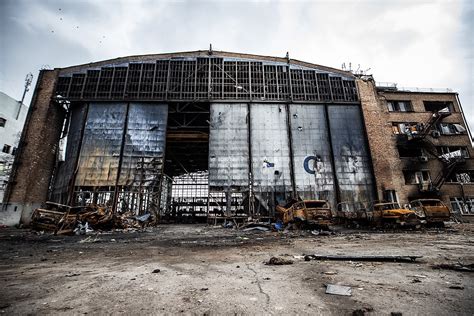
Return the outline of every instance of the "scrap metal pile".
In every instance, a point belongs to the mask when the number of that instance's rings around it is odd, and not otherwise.
[[[135,216],[132,212],[118,213],[114,213],[106,206],[92,205],[73,207],[51,202],[46,202],[44,208],[38,208],[33,212],[31,225],[33,229],[41,231],[49,231],[55,234],[84,234],[96,230],[126,229],[129,228],[142,228],[151,223],[151,215],[148,213],[141,216]]]

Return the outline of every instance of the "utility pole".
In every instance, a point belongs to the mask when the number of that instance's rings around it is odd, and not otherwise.
[[[25,78],[25,83],[24,90],[21,101],[19,101],[19,104],[18,111],[16,116],[16,120],[18,120],[24,100],[25,96],[28,91],[33,79],[33,75],[32,73],[28,73]]]

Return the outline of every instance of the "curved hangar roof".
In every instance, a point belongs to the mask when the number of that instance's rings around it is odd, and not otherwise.
[[[59,69],[57,88],[58,94],[71,100],[133,100],[174,101],[198,101],[235,100],[252,102],[279,101],[334,102],[357,102],[358,98],[353,73],[332,68],[285,58],[213,51],[196,51],[192,52],[134,56],[120,58]]]

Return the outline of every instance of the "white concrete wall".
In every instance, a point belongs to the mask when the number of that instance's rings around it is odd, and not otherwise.
[[[17,147],[21,134],[28,110],[28,106],[22,105],[19,112],[20,102],[14,99],[2,92],[0,92],[0,117],[6,120],[5,126],[0,128],[0,202],[3,201],[3,197],[6,184],[7,183],[14,157],[12,154],[13,149]],[[9,154],[2,151],[5,144],[11,146]]]

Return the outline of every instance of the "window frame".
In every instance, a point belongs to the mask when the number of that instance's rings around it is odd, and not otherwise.
[[[388,100],[386,101],[387,105],[387,108],[389,112],[413,112],[413,106],[411,100]],[[403,104],[403,111],[401,105],[399,104]]]

